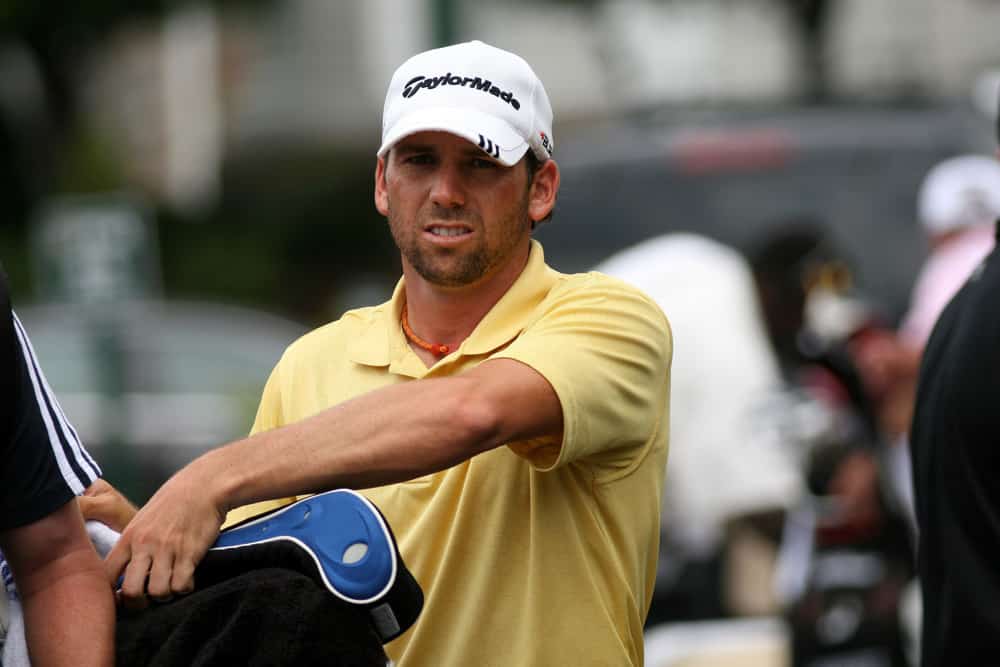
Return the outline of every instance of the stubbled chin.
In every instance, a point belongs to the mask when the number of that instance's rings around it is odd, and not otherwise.
[[[421,254],[418,261],[412,262],[413,267],[419,275],[429,282],[444,287],[460,287],[476,282],[487,268],[484,259],[477,253],[460,253],[458,248],[437,247],[434,254]]]

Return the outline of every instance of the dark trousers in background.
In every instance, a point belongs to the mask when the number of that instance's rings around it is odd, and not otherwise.
[[[196,591],[184,597],[137,612],[120,609],[118,613],[116,645],[116,664],[126,667],[198,667],[217,666],[260,667],[281,665],[339,667],[384,667],[387,661],[380,639],[371,626],[366,611],[346,605],[308,577],[291,570],[271,568],[246,573]]]

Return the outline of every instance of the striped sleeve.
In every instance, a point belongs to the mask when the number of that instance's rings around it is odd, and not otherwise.
[[[14,374],[11,422],[5,430],[8,434],[0,450],[0,530],[12,528],[31,523],[47,515],[84,491],[102,472],[82,445],[78,434],[66,417],[48,383],[22,324],[12,312],[14,340],[11,368],[4,368],[2,372]]]

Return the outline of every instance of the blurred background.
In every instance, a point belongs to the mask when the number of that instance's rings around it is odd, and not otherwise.
[[[420,49],[478,38],[526,57],[545,83],[555,111],[556,155],[564,176],[554,221],[538,230],[550,264],[563,271],[589,270],[619,251],[656,236],[692,233],[726,246],[759,268],[785,264],[787,282],[837,288],[836,304],[812,316],[822,342],[843,341],[867,323],[892,331],[907,310],[912,285],[930,248],[917,220],[917,193],[928,169],[944,158],[963,153],[990,154],[1000,68],[1000,0],[543,0],[499,3],[470,0],[51,0],[2,0],[0,6],[0,257],[14,285],[14,301],[64,408],[115,483],[140,503],[175,469],[208,448],[247,432],[264,380],[286,345],[310,327],[335,319],[346,309],[387,299],[400,271],[397,253],[372,203],[374,160],[385,88],[395,66]],[[740,605],[713,588],[710,606],[678,602],[678,568],[666,567],[652,619],[668,624],[746,618],[756,623],[723,630],[739,646],[760,643],[769,657],[738,664],[902,664],[853,649],[856,662],[812,663],[788,648],[794,594],[772,603]],[[815,440],[831,437],[831,410],[810,413],[777,337],[767,320],[784,400],[770,409],[812,500],[825,494],[814,481]],[[690,631],[650,642],[657,665],[703,664],[689,645],[721,645],[710,624]],[[797,496],[782,500],[780,527],[754,524],[777,552],[787,540],[787,517],[804,502]],[[813,239],[799,254],[773,251],[797,232]],[[867,431],[840,439],[890,440],[869,413]],[[717,589],[728,557],[717,545],[710,577]],[[843,604],[829,622],[845,636]]]

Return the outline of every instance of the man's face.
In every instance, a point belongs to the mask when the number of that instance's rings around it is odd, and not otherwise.
[[[379,161],[376,173],[376,207],[388,219],[393,237],[402,254],[403,261],[430,283],[444,287],[459,287],[474,284],[527,257],[531,229],[530,202],[532,194],[528,171],[522,163],[508,168],[493,160],[477,146],[457,136],[443,132],[422,132],[405,138],[395,145],[385,159]]]

